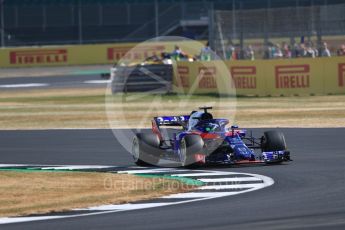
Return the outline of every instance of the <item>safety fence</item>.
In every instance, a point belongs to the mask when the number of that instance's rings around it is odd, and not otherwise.
[[[183,62],[178,63],[177,70],[174,77],[174,91],[178,92],[198,94],[243,95],[268,96],[311,95],[340,94],[345,94],[345,57],[332,57],[330,58],[321,58],[315,59],[307,58],[283,60],[232,61],[222,62],[221,61],[203,62],[195,62],[191,63]]]
[[[0,7],[0,46],[4,47],[13,46],[18,46],[64,44],[88,44],[118,42],[133,42],[144,41],[151,38],[159,36],[172,35],[189,35],[190,38],[200,39],[200,37],[207,38],[207,28],[205,25],[201,31],[189,31],[182,28],[181,21],[203,21],[207,24],[208,9],[211,9],[212,3],[203,0],[195,1],[182,0],[169,1],[139,0],[141,1],[125,0],[41,0],[0,0]]]
[[[335,56],[338,52],[342,52],[345,42],[344,38],[345,30],[345,4],[325,5],[320,5],[314,4],[318,1],[312,1],[310,5],[306,6],[300,6],[301,1],[297,1],[295,6],[247,9],[237,8],[230,10],[218,10],[212,11],[212,20],[210,20],[209,37],[212,49],[216,51],[218,55],[226,59],[270,59],[286,57],[288,58],[306,56]],[[337,36],[339,39],[332,39]]]

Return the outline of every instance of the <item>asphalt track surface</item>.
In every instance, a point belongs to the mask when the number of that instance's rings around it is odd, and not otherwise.
[[[76,218],[1,225],[2,230],[11,229],[42,230],[51,229],[187,229],[301,229],[345,229],[345,153],[344,146],[345,128],[337,129],[282,129],[285,134],[294,161],[282,165],[268,166],[251,166],[207,168],[234,172],[254,173],[271,177],[276,181],[273,186],[253,192],[227,197],[184,204],[140,210]],[[0,163],[47,164],[112,164],[120,166],[128,166],[133,165],[129,155],[113,137],[111,130],[49,130],[47,131],[0,131]],[[255,129],[254,133],[262,133],[262,129]]]
[[[51,76],[43,77],[45,76],[35,77],[18,77],[0,78],[0,90],[18,90],[18,88],[23,89],[38,89],[61,88],[81,88],[100,87],[104,87],[107,85],[107,81],[101,78],[100,74],[87,74],[79,75],[74,75],[55,76]]]

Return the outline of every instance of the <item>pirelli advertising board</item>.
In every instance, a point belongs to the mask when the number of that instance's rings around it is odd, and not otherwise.
[[[42,49],[38,50],[14,50],[9,52],[9,65],[14,65],[12,66],[31,64],[35,63],[40,64],[45,64],[43,63],[52,64],[56,64],[60,63],[64,64],[68,63],[68,53],[67,49]]]
[[[233,83],[229,80],[231,76],[226,65],[221,61],[211,61],[209,62],[178,62],[174,77],[174,82],[173,84],[175,92],[180,93],[196,94],[209,93],[228,94],[235,95],[236,90]]]
[[[345,94],[345,57],[333,57],[329,58],[317,58],[313,59],[309,58],[302,59],[276,60],[238,61],[225,61],[229,74],[225,74],[223,69],[222,71],[216,61],[206,63],[209,67],[203,78],[200,78],[200,70],[205,69],[205,62],[195,62],[193,63],[179,62],[175,76],[174,83],[176,91],[181,91],[181,87],[186,92],[191,90],[195,93],[210,93],[231,94],[244,95],[271,96],[308,95],[337,94]],[[236,92],[231,90],[235,86]],[[194,85],[193,89],[190,88]]]
[[[174,88],[176,92],[207,93],[211,93],[266,96],[269,95],[275,96],[280,95],[341,94],[345,94],[345,57],[332,57],[330,58],[307,58],[276,60],[232,61],[220,62],[222,61],[196,62],[178,62],[177,67],[174,67]],[[173,50],[175,43],[163,42],[156,42],[142,46],[134,52],[127,52],[137,45],[135,43],[115,44],[87,45],[35,47],[7,48],[0,48],[0,67],[15,67],[61,66],[72,65],[105,64],[112,64],[116,62],[127,55],[132,55],[127,59],[134,59],[142,60],[155,54],[159,55],[162,52],[170,52]]]
[[[4,48],[0,49],[0,67],[28,67],[51,66],[101,64],[113,64],[122,58],[127,58],[131,60],[143,60],[154,55],[159,55],[163,52],[172,52],[174,48],[174,45],[179,45],[184,44],[184,47],[188,47],[189,41],[179,41],[175,42],[159,42],[145,43],[131,52],[127,52],[137,45],[136,43],[89,45],[59,46],[33,47],[11,48]],[[184,51],[188,53],[188,49]],[[127,55],[132,55],[129,57],[125,56]]]

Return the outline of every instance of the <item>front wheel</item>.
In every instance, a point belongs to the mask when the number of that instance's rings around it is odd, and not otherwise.
[[[262,150],[266,155],[264,156],[265,160],[266,163],[271,164],[278,164],[284,161],[289,159],[289,155],[287,149],[285,138],[283,133],[279,131],[271,130],[273,131],[268,131],[264,132],[264,137],[263,135],[261,146],[262,144]],[[283,151],[283,153],[280,152]]]
[[[268,131],[264,132],[263,142],[262,143],[262,147],[263,151],[269,152],[274,151],[283,151],[287,149],[286,144],[285,138],[283,133],[279,131],[271,130],[272,131]]]

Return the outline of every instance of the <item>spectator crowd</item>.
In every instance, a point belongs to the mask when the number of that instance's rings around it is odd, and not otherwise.
[[[245,46],[243,48],[238,44],[235,45],[231,43],[228,44],[225,49],[225,59],[230,60],[255,60],[255,57],[260,57],[261,55],[263,59],[275,59],[298,58],[307,57],[311,58],[322,57],[331,57],[332,55],[327,43],[323,41],[320,46],[316,46],[311,41],[300,43],[295,43],[291,45],[283,41],[282,44],[277,43],[275,44],[271,42],[266,43],[263,48],[260,47],[256,49],[261,54],[255,54],[255,51],[251,45]],[[336,50],[335,55],[338,56],[345,56],[345,44],[343,44]],[[219,55],[222,51],[218,50],[217,54]]]
[[[225,50],[217,50],[214,52],[211,48],[208,42],[207,42],[198,55],[192,55],[185,52],[177,45],[175,45],[174,50],[170,53],[164,52],[159,56],[155,55],[147,58],[144,62],[150,62],[168,64],[172,64],[172,60],[179,61],[208,61],[220,59],[231,60],[255,60],[256,57],[260,57],[260,52],[263,59],[278,59],[301,58],[332,57],[332,55],[326,42],[322,43],[319,48],[315,47],[312,42],[308,42],[290,45],[283,41],[281,45],[277,43],[275,44],[268,42],[263,49],[258,48],[257,50],[259,54],[256,54],[252,45],[245,46],[242,50],[240,45],[234,45],[230,43],[226,46]],[[336,51],[336,56],[345,56],[345,44],[342,44]]]

